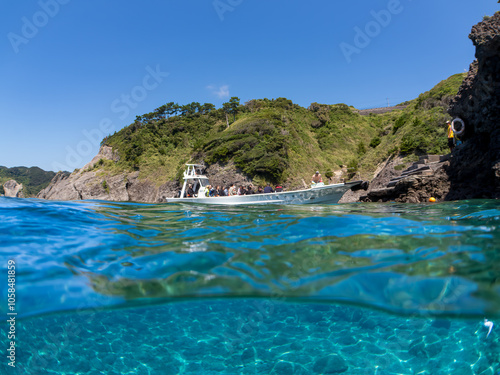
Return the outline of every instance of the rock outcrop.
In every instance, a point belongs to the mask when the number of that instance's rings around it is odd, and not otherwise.
[[[367,201],[384,201],[393,200],[401,202],[425,202],[431,195],[439,200],[452,200],[482,198],[500,198],[500,13],[498,12],[493,16],[473,27],[469,36],[476,48],[476,60],[472,63],[468,74],[455,98],[451,101],[448,112],[453,118],[460,117],[465,123],[465,133],[460,139],[464,142],[455,149],[449,159],[435,165],[431,174],[401,178],[392,185],[377,188],[373,182],[367,195],[360,199]],[[376,179],[384,180],[386,175],[396,175],[393,166],[388,163]]]
[[[393,162],[387,163],[381,172],[373,182],[366,194],[362,195],[359,199],[366,202],[381,202],[392,201],[414,203],[427,201],[432,197],[438,200],[444,200],[449,192],[450,186],[445,169],[449,164],[450,155],[422,155],[418,160],[402,171],[400,167],[404,167],[408,165],[397,158]]]
[[[360,201],[367,202],[384,202],[391,201],[413,203],[424,202],[428,201],[431,196],[439,200],[444,200],[448,194],[450,189],[450,183],[445,169],[449,166],[450,155],[421,155],[418,161],[411,163],[400,157],[393,157],[389,159],[380,167],[376,177],[371,182],[367,191],[361,190],[347,192],[342,198],[340,203]]]
[[[469,36],[476,48],[476,60],[471,65],[468,76],[463,83],[457,95],[452,101],[448,112],[451,116],[462,118],[466,125],[465,129],[464,144],[455,151],[447,172],[450,182],[450,191],[446,199],[487,198],[500,198],[500,13],[498,12],[493,16],[474,26]]]
[[[22,192],[23,186],[23,185],[18,183],[14,180],[7,180],[9,181],[5,182],[3,186],[5,195],[7,197],[12,197],[23,198],[24,196]]]
[[[113,151],[111,147],[103,146],[95,157],[81,169],[74,172],[68,176],[60,172],[53,179],[49,186],[38,194],[38,198],[53,200],[70,200],[91,199],[117,201],[131,201],[155,203],[164,201],[164,197],[170,197],[175,195],[179,189],[178,184],[173,182],[167,182],[160,186],[147,180],[143,180],[139,179],[139,172],[126,173],[122,173],[115,175],[107,175],[100,172],[98,168],[102,160],[109,160],[118,161],[118,155]]]

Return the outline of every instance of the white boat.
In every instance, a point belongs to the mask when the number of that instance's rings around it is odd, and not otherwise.
[[[328,185],[320,183],[309,189],[281,192],[257,194],[228,196],[210,197],[206,196],[207,186],[210,185],[209,180],[203,173],[205,166],[197,164],[186,164],[187,168],[183,176],[184,182],[179,198],[166,198],[166,202],[171,203],[189,203],[219,205],[243,205],[266,204],[325,204],[338,203],[345,192],[354,187],[361,185],[364,181],[358,181]],[[186,197],[188,189],[190,183],[193,190],[199,192],[192,197]]]

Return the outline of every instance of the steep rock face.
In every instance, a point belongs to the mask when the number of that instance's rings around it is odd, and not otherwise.
[[[7,197],[15,197],[20,198],[24,197],[22,193],[23,185],[18,183],[14,180],[7,180],[9,181],[5,182],[3,186],[6,198]]]
[[[229,187],[233,183],[237,186],[247,186],[253,182],[240,171],[236,167],[233,163],[229,163],[224,165],[218,163],[212,165],[206,169],[205,173],[213,186],[225,186]]]
[[[103,175],[97,171],[90,170],[101,160],[117,160],[118,157],[111,147],[103,146],[95,157],[79,171],[74,172],[68,176],[61,173],[56,174],[49,186],[38,194],[38,198],[53,200],[70,200],[91,199],[117,201],[133,201],[154,203],[164,201],[164,198],[173,196],[178,192],[179,188],[177,183],[168,182],[158,187],[147,180],[139,180],[139,172],[127,173],[123,173],[112,176]]]
[[[37,198],[56,200],[72,200],[81,199],[79,192],[75,188],[70,178],[73,174],[69,176],[59,171],[54,177],[49,185],[38,193]]]
[[[368,193],[368,200],[373,201],[423,202],[432,196],[440,200],[449,200],[483,198],[500,198],[500,12],[475,26],[469,36],[476,48],[476,60],[472,63],[467,77],[463,82],[456,97],[451,101],[448,112],[453,118],[460,117],[465,123],[465,133],[462,137],[463,144],[455,148],[451,158],[440,166],[432,176],[417,176],[402,180],[396,184],[395,188],[384,191]],[[389,162],[380,174],[385,182],[384,175],[394,174],[393,167]],[[373,180],[371,188],[377,188]]]
[[[476,48],[476,56],[477,60],[472,63],[467,77],[463,83],[457,95],[452,101],[448,112],[451,116],[462,118],[466,125],[466,131],[464,137],[464,144],[456,149],[447,172],[450,183],[450,189],[447,199],[485,198],[500,198],[500,13],[496,13],[494,16],[474,26],[469,36]]]

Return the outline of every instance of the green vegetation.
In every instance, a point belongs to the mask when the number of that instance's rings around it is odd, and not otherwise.
[[[377,137],[374,137],[371,141],[369,146],[373,148],[376,148],[381,142],[381,141],[380,137],[376,136]]]
[[[33,167],[29,168],[25,167],[18,167],[8,168],[0,165],[0,194],[4,194],[3,184],[7,181],[12,179],[21,184],[23,184],[23,194],[27,197],[31,197],[36,196],[39,192],[47,186],[55,175],[55,173],[51,171],[45,171],[37,167]]]
[[[235,121],[236,115],[239,111],[240,101],[238,97],[232,97],[229,102],[225,103],[223,103],[223,109],[226,114],[232,114],[233,116],[233,122]],[[226,118],[227,122],[227,126],[229,127],[229,120],[227,116]]]
[[[106,181],[107,180],[103,180],[102,182],[102,186],[106,193],[108,194],[110,193],[109,186]]]
[[[168,180],[180,179],[186,162],[233,164],[255,181],[264,182],[283,183],[290,187],[302,186],[302,179],[308,180],[313,171],[319,170],[329,176],[333,175],[333,171],[346,164],[352,176],[358,171],[361,178],[370,179],[377,165],[396,152],[410,156],[425,153],[439,154],[447,152],[444,122],[449,118],[446,112],[449,101],[456,94],[465,74],[457,74],[438,84],[433,89],[406,103],[407,108],[386,113],[361,116],[356,109],[345,104],[330,105],[313,103],[306,109],[285,98],[269,99],[255,99],[242,104],[236,96],[217,110],[211,103],[200,104],[195,102],[182,106],[171,102],[159,107],[153,112],[137,117],[133,123],[103,140],[103,144],[111,146],[117,151],[120,157],[118,162],[106,160],[100,161],[93,167],[105,175],[138,170],[140,178],[156,182],[158,186]]]
[[[439,107],[446,108],[451,100],[457,93],[458,89],[465,78],[467,74],[465,73],[460,73],[452,76],[446,80],[442,81],[429,91],[422,94],[415,100],[414,99],[416,109],[430,109],[435,107]]]

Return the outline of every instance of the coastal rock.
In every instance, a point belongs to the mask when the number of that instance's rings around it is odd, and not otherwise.
[[[374,174],[375,178],[370,183],[367,191],[360,189],[355,191],[351,190],[347,191],[338,203],[345,203],[356,202],[361,200],[368,201],[365,197],[370,194],[370,192],[378,190],[387,186],[391,179],[401,176],[402,171],[401,169],[397,170],[396,167],[401,166],[404,162],[402,157],[396,156],[392,156],[378,167]],[[385,197],[389,200],[394,197]],[[378,199],[372,199],[372,201],[378,201]]]
[[[446,163],[437,169],[432,176],[413,176],[402,180],[396,184],[394,194],[396,196],[395,201],[412,203],[427,202],[430,197],[434,197],[438,200],[446,199],[445,198],[449,192],[450,184],[445,168],[449,164]]]
[[[41,190],[37,196],[37,198],[57,200],[76,200],[81,198],[70,179],[68,175],[62,172],[58,172],[54,177],[49,185],[45,189]]]
[[[445,199],[500,198],[500,30],[500,15],[498,11],[495,15],[474,26],[469,36],[476,48],[476,60],[472,63],[467,77],[464,81],[456,97],[452,100],[448,111],[451,116],[463,119],[465,123],[465,134],[463,138],[464,143],[454,151],[447,173],[450,181],[450,191]]]
[[[119,201],[132,201],[154,203],[163,202],[165,197],[172,197],[178,192],[179,188],[178,184],[174,182],[168,182],[158,187],[153,183],[147,180],[143,180],[139,178],[139,172],[123,173],[112,175],[102,173],[99,169],[99,165],[105,160],[119,161],[119,156],[108,146],[103,146],[95,157],[80,170],[76,170],[69,176],[61,172],[54,177],[49,186],[40,192],[37,197],[39,198],[53,200],[72,200],[89,199]]]
[[[115,176],[98,176],[96,172],[87,172],[79,174],[74,180],[73,185],[79,195],[79,199],[95,199],[102,200],[125,201],[129,200],[126,187],[126,177],[123,173]]]
[[[20,198],[24,197],[22,192],[23,186],[23,185],[18,183],[14,180],[7,180],[9,181],[5,182],[3,186],[6,198],[7,197],[15,197]]]
[[[118,153],[112,149],[112,147],[104,145],[100,149],[97,155],[88,163],[82,168],[80,169],[84,171],[92,168],[97,164],[98,164],[101,159],[106,160],[118,161],[120,159]]]

